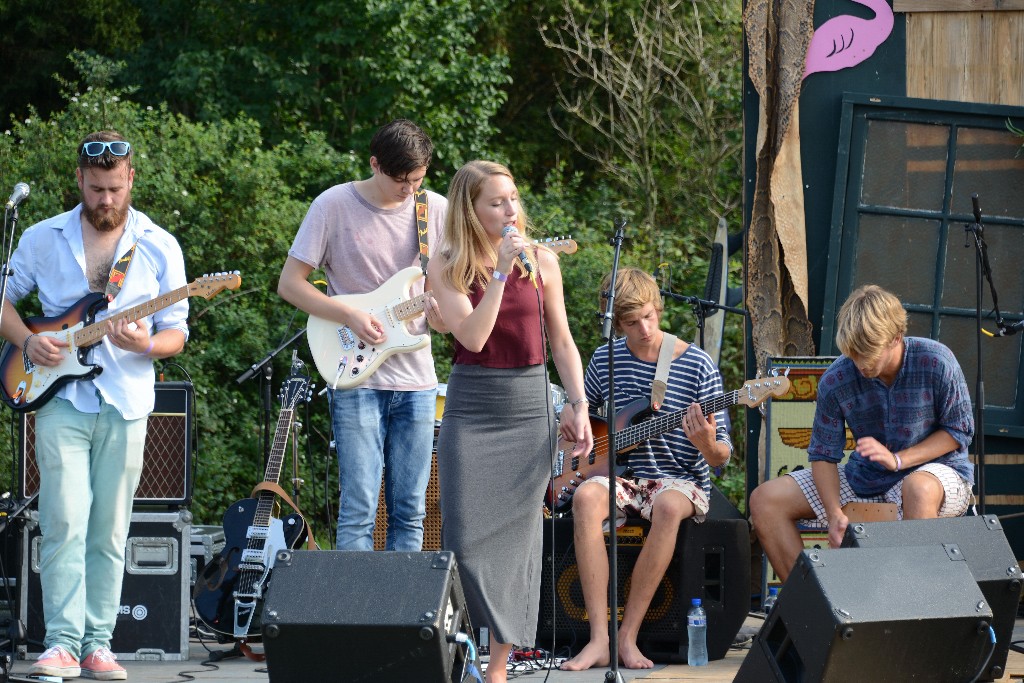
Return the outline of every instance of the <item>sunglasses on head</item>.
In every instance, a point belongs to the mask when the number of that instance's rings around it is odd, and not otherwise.
[[[96,157],[101,155],[108,150],[112,155],[120,157],[128,154],[131,148],[130,144],[126,141],[111,141],[107,142],[101,141],[91,141],[84,144],[82,153],[90,157]]]

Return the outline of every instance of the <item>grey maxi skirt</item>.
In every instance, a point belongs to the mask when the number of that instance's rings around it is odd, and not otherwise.
[[[473,627],[487,626],[498,642],[532,646],[536,638],[542,566],[543,497],[549,480],[556,439],[554,413],[543,365],[507,369],[455,364],[449,378],[437,449],[443,548],[455,553]]]

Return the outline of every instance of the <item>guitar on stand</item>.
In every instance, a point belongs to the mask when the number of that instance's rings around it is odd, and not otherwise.
[[[310,381],[303,362],[293,353],[291,372],[281,387],[281,410],[266,467],[264,481],[254,488],[254,497],[237,501],[227,508],[223,517],[225,545],[221,555],[205,567],[193,590],[193,603],[197,619],[217,636],[219,642],[237,641],[245,655],[255,659],[245,644],[260,632],[260,624],[256,614],[269,587],[273,563],[279,550],[294,549],[305,541],[310,549],[314,549],[310,530],[299,511],[280,519],[275,516],[278,494],[298,510],[278,484],[281,473],[284,453],[294,422],[296,406],[311,399]]]

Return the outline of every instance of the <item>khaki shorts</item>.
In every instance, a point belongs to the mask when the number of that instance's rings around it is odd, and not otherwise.
[[[705,520],[709,507],[709,501],[702,488],[692,481],[680,479],[649,479],[616,477],[616,527],[622,527],[628,517],[640,517],[650,522],[655,498],[667,489],[682,492],[693,504],[695,509],[694,520],[699,523]],[[608,490],[609,480],[608,476],[593,476],[580,485],[600,484]],[[606,520],[605,531],[609,528]]]

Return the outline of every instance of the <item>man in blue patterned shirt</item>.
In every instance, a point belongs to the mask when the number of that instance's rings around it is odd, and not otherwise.
[[[701,523],[708,512],[710,493],[709,467],[723,466],[731,457],[732,445],[722,411],[705,416],[699,404],[722,394],[722,381],[718,369],[704,350],[674,338],[665,394],[659,413],[680,413],[681,426],[652,436],[628,452],[629,478],[616,477],[617,524],[632,516],[650,520],[651,527],[633,570],[618,640],[618,655],[626,668],[650,668],[654,665],[637,647],[637,638],[643,618],[673,556],[679,526],[690,517]],[[636,268],[625,268],[618,273],[612,319],[616,333],[623,336],[613,341],[616,411],[641,401],[649,401],[662,344],[668,339],[659,326],[663,306],[657,282],[650,275]],[[565,670],[581,670],[609,664],[608,599],[609,566],[603,530],[609,516],[609,479],[605,476],[589,477],[573,495],[574,543],[586,608],[590,618],[590,642],[573,658],[560,667]],[[584,377],[587,400],[594,405],[603,405],[609,395],[608,348],[605,344],[594,353]],[[608,291],[611,277],[606,277],[600,291]]]
[[[896,296],[875,285],[865,285],[852,292],[837,316],[836,343],[843,353],[821,377],[808,456],[812,466],[766,482],[755,489],[750,498],[751,522],[765,552],[780,579],[784,581],[803,548],[796,523],[827,525],[830,547],[839,548],[849,521],[842,508],[850,501],[895,503],[899,519],[920,519],[962,516],[969,506],[974,473],[966,452],[974,433],[972,406],[964,375],[954,355],[946,346],[930,339],[906,336],[907,314]],[[844,467],[839,466],[844,457],[847,426],[855,438],[855,448]]]

